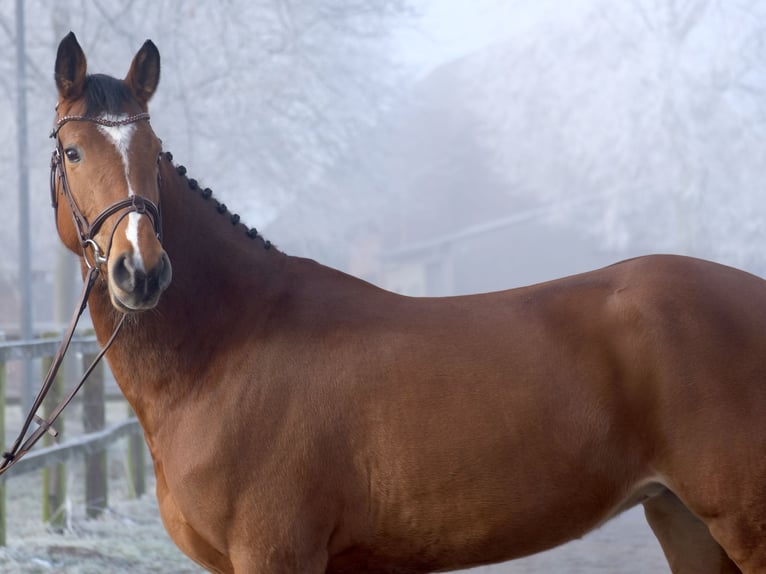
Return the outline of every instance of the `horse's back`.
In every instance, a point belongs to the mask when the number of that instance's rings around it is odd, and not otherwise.
[[[683,496],[694,512],[722,512],[729,499],[713,495],[725,490],[723,463],[744,480],[766,473],[752,467],[743,471],[741,457],[751,457],[766,445],[766,433],[757,418],[766,406],[763,357],[766,350],[766,284],[754,276],[716,264],[683,257],[657,256],[632,260],[597,271],[521,289],[470,297],[397,301],[372,335],[375,359],[367,361],[384,371],[354,380],[353,426],[365,451],[360,471],[369,498],[361,497],[368,506],[367,523],[359,525],[357,546],[346,550],[346,559],[372,560],[366,549],[388,548],[392,564],[399,554],[420,556],[424,571],[447,564],[470,565],[472,555],[499,560],[539,551],[577,537],[662,485]],[[439,533],[440,541],[428,539],[428,533]]]

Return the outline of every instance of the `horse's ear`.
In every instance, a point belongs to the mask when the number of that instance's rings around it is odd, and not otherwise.
[[[135,56],[125,80],[138,102],[145,108],[158,86],[160,74],[160,57],[158,49],[151,40],[147,40]]]
[[[70,32],[59,44],[55,66],[55,79],[60,98],[64,100],[73,100],[79,98],[82,94],[85,83],[87,65],[85,55],[74,34]]]

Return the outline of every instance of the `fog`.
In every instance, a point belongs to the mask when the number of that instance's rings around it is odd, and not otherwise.
[[[55,100],[52,71],[57,43],[68,30],[75,31],[89,58],[89,71],[124,76],[133,55],[147,37],[156,41],[162,56],[162,81],[150,108],[154,129],[191,175],[213,189],[229,207],[286,252],[315,258],[391,289],[415,295],[461,293],[504,288],[586,270],[635,254],[661,251],[696,255],[763,273],[764,209],[759,172],[764,163],[764,6],[755,2],[672,1],[574,2],[493,1],[469,2],[387,0],[363,5],[345,0],[325,0],[308,6],[279,2],[155,2],[136,0],[124,6],[86,2],[62,5],[39,0],[25,3],[32,275],[35,324],[52,322],[56,259],[61,257],[48,200],[49,133]],[[13,333],[20,300],[15,61],[16,31],[11,10],[2,17],[2,148],[0,162],[7,180],[0,190],[4,216],[1,236],[7,249],[0,263],[2,330]]]

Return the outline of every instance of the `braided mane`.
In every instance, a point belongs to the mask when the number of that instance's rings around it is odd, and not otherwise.
[[[178,174],[186,179],[189,190],[198,194],[203,200],[210,201],[220,215],[228,215],[229,222],[234,226],[241,225],[245,231],[247,237],[253,240],[260,239],[265,249],[269,250],[275,247],[271,241],[264,238],[255,227],[249,227],[242,223],[241,218],[238,214],[229,212],[227,205],[214,198],[211,188],[208,187],[202,188],[196,179],[188,178],[186,166],[180,165],[173,164],[173,156],[171,152],[167,151],[163,154],[173,165]]]

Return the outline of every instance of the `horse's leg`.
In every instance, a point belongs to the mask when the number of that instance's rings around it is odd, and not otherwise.
[[[643,503],[647,520],[659,541],[673,573],[678,574],[737,574],[741,572],[711,535],[707,525],[698,518],[671,492],[667,490],[661,494]]]
[[[325,574],[328,560],[326,551],[320,552],[313,558],[297,560],[295,556],[280,559],[273,550],[262,553],[251,547],[249,547],[240,552],[233,548],[230,557],[233,567],[234,574]]]
[[[228,558],[219,552],[203,539],[186,522],[166,484],[164,476],[160,470],[156,467],[157,484],[156,488],[161,517],[167,532],[175,544],[191,559],[208,570],[216,574],[228,574],[235,572]]]
[[[750,496],[743,494],[741,488],[739,495],[744,500],[733,501],[727,507],[735,510],[719,514],[709,521],[710,532],[736,563],[742,572],[749,574],[760,574],[766,572],[766,510],[766,501],[760,492]],[[731,484],[737,484],[736,480]]]

